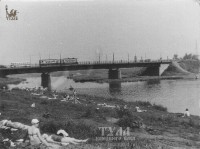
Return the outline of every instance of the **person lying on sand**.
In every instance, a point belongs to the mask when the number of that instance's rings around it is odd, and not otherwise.
[[[68,134],[63,130],[61,132],[62,136],[53,134],[49,134],[51,135],[45,133],[45,134],[42,135],[43,138],[49,143],[53,143],[61,145],[68,145],[69,143],[76,144],[84,143],[88,141],[88,139],[82,140],[77,139],[69,137],[68,138]]]

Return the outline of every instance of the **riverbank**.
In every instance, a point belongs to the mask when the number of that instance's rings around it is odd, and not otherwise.
[[[141,81],[156,80],[172,80],[187,79],[197,79],[195,75],[185,76],[181,76],[182,75],[178,76],[144,76],[132,78],[128,78],[116,79],[109,79],[93,78],[83,78],[85,77],[74,78],[72,79],[76,82],[92,82],[103,83],[118,82],[136,82]]]
[[[187,72],[180,68],[179,64],[175,63],[175,64],[170,65],[164,72],[161,76],[142,76],[143,72],[147,69],[145,68],[143,68],[121,69],[121,78],[119,79],[108,79],[108,70],[103,69],[99,70],[81,71],[83,70],[77,71],[73,71],[69,72],[68,76],[70,76],[68,78],[72,79],[76,82],[89,82],[108,83],[113,81],[118,82],[135,82],[139,81],[156,80],[165,80],[172,79],[170,80],[185,79],[196,79],[199,77],[198,74]],[[58,73],[61,74],[61,73],[62,72]]]
[[[11,91],[7,90],[0,90],[0,104],[1,120],[6,119],[23,123],[29,125],[32,118],[38,118],[41,122],[40,127],[42,132],[46,132],[55,133],[60,128],[64,129],[68,132],[70,137],[74,137],[79,139],[90,138],[89,143],[75,146],[73,145],[61,148],[83,148],[87,149],[112,148],[116,146],[119,148],[150,148],[156,149],[162,148],[166,149],[175,148],[185,149],[200,148],[200,127],[199,125],[200,117],[192,115],[190,118],[182,117],[183,114],[179,113],[169,113],[166,108],[158,105],[153,105],[148,102],[125,102],[122,100],[111,98],[107,99],[94,96],[82,95],[78,95],[79,103],[74,104],[74,100],[66,101],[62,101],[64,93],[59,93],[45,92],[42,95],[40,90],[31,91],[26,90],[15,89]],[[98,127],[110,127],[112,128],[117,127],[130,128],[130,136],[124,140],[116,140],[116,133],[113,138],[107,138],[108,132],[103,137],[101,132]],[[147,112],[136,112],[136,106],[143,110],[147,110]],[[35,103],[36,107],[31,109],[31,103]],[[15,139],[18,136],[23,136],[18,134],[13,134]],[[114,139],[109,143],[104,139]],[[57,94],[56,99],[55,100],[53,94]],[[6,83],[5,79],[4,83]]]

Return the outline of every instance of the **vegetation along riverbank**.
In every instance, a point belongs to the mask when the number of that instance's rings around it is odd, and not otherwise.
[[[68,132],[70,137],[81,139],[89,138],[89,140],[86,144],[62,146],[60,148],[66,149],[71,148],[99,149],[100,148],[104,149],[111,148],[122,148],[133,149],[131,148],[148,149],[152,148],[157,149],[162,148],[166,149],[177,148],[184,149],[200,148],[200,126],[199,124],[200,120],[199,116],[182,117],[183,113],[169,113],[165,107],[158,105],[153,105],[148,102],[125,102],[122,100],[111,98],[107,99],[99,97],[84,95],[77,95],[78,100],[75,104],[73,99],[68,101],[63,101],[64,93],[59,93],[47,91],[42,91],[38,89],[31,90],[21,89],[6,90],[2,89],[0,92],[0,104],[1,120],[6,119],[10,120],[14,122],[18,122],[29,125],[32,118],[36,118],[41,121],[40,128],[42,133],[47,132],[54,133],[61,128]],[[4,130],[0,129],[1,132],[0,139],[1,144],[3,148],[2,140],[8,137],[14,142],[18,139],[22,139],[24,132],[19,130],[9,135]],[[13,148],[22,148],[23,144],[10,147]],[[126,133],[120,133],[120,127],[125,129]],[[136,107],[146,111],[137,112]],[[102,133],[102,128],[104,128],[107,127],[103,135]],[[35,108],[30,106],[35,102]],[[2,84],[5,85],[6,81]]]
[[[146,68],[140,67],[142,68],[128,68],[120,69],[121,73],[121,77],[120,79],[116,79],[113,81],[124,82],[130,82],[143,81],[155,79],[165,80],[166,79],[194,79],[198,78],[199,69],[200,63],[199,65],[199,60],[187,59],[186,60],[180,59],[182,60],[175,61],[170,64],[163,72],[160,76],[144,76],[143,73],[145,72]],[[69,72],[69,78],[73,79],[76,82],[109,82],[114,80],[108,80],[108,70],[102,69],[100,70],[93,70],[87,71],[89,70],[73,71]],[[63,75],[62,74],[62,72],[57,72],[59,73],[54,73],[53,76]]]

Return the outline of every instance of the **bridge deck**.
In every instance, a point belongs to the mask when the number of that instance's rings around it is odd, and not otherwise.
[[[158,61],[144,62],[126,61],[105,61],[101,62],[97,61],[93,62],[80,62],[77,64],[71,64],[59,65],[61,64],[55,65],[43,66],[39,66],[39,64],[35,64],[30,66],[31,67],[19,67],[11,68],[9,67],[0,69],[0,74],[3,75],[15,74],[32,73],[41,73],[45,72],[64,71],[78,70],[97,69],[118,69],[122,68],[141,67],[158,67],[162,64],[169,64],[173,62],[169,60],[160,60]]]

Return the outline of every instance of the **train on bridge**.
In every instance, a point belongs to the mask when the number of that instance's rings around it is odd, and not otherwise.
[[[77,58],[64,58],[62,59],[43,59],[39,60],[39,65],[40,67],[49,66],[58,66],[67,65],[78,64],[78,62]],[[10,64],[10,68],[16,68],[27,67],[38,66],[38,64],[32,64],[29,62],[13,62]]]
[[[78,64],[77,58],[64,58],[62,59],[45,59],[39,60],[39,65],[40,67],[47,66],[57,66],[67,65],[71,64],[69,65],[74,64]]]
[[[12,62],[10,65],[11,68],[22,67],[31,67],[31,63],[29,62]]]

